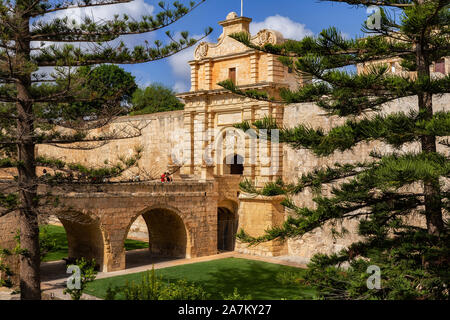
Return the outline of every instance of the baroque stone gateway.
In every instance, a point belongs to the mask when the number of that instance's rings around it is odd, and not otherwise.
[[[280,178],[288,183],[295,182],[299,176],[323,166],[332,166],[335,162],[352,163],[367,160],[371,150],[390,151],[389,147],[379,142],[361,143],[351,151],[337,152],[326,158],[318,158],[307,150],[294,150],[289,147],[275,142],[257,141],[250,132],[244,133],[233,128],[233,124],[261,119],[267,116],[274,118],[280,126],[291,127],[304,122],[313,127],[329,128],[343,123],[345,119],[334,117],[324,117],[316,105],[309,103],[286,105],[252,100],[234,95],[216,84],[229,78],[241,89],[263,89],[274,95],[281,88],[295,88],[312,80],[308,75],[299,76],[280,63],[276,56],[251,49],[229,37],[233,33],[243,31],[248,32],[251,19],[231,13],[220,23],[224,30],[216,43],[199,43],[191,62],[191,90],[178,96],[186,102],[184,110],[139,116],[122,117],[102,130],[120,130],[129,125],[142,127],[142,136],[134,138],[113,141],[97,149],[73,151],[40,144],[37,151],[39,155],[100,167],[107,161],[114,161],[118,156],[132,154],[135,146],[140,145],[144,150],[138,166],[127,173],[129,181],[136,177],[155,178],[153,182],[125,182],[75,188],[69,192],[56,188],[51,191],[60,196],[65,206],[52,212],[52,219],[62,224],[67,232],[70,257],[82,257],[95,258],[102,270],[108,272],[124,269],[126,265],[124,243],[127,236],[148,239],[151,253],[155,255],[189,258],[216,254],[221,251],[232,251],[263,256],[280,256],[305,262],[318,252],[327,253],[338,251],[357,239],[355,220],[342,223],[349,231],[346,237],[334,239],[329,225],[296,239],[269,242],[250,247],[235,240],[236,232],[241,228],[253,236],[261,235],[268,228],[281,224],[290,213],[281,204],[282,196],[268,197],[246,194],[240,191],[239,182],[246,178],[255,182],[258,187]],[[15,215],[0,218],[0,247],[11,248],[15,246],[14,236],[16,232]],[[282,43],[285,39],[278,31],[262,30],[250,38],[257,45]],[[409,110],[417,107],[416,98],[410,97],[388,103],[382,111],[386,113]],[[450,58],[433,64],[432,76],[450,73]],[[293,199],[298,205],[313,206],[311,190],[305,190]],[[435,111],[449,109],[449,94],[433,98]],[[161,183],[158,178],[165,171],[173,172],[174,183]],[[390,72],[402,72],[397,59],[392,59]],[[11,179],[11,173],[0,173],[0,179]],[[407,150],[419,150],[417,144],[411,143]],[[357,65],[358,72],[363,72],[367,66]]]

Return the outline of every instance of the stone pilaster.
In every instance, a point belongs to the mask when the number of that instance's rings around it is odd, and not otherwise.
[[[189,91],[193,92],[197,91],[199,89],[198,72],[198,64],[194,61],[193,61],[189,63],[191,67],[191,90]]]
[[[213,64],[211,60],[207,60],[204,65],[205,71],[205,80],[204,78],[205,85],[205,89],[210,90],[211,90],[213,86],[212,79],[212,70]]]
[[[280,61],[279,61],[277,56],[270,54],[269,54],[267,58],[268,59],[267,68],[268,75],[267,80],[269,82],[282,82],[284,77],[284,68]]]
[[[203,111],[199,111],[195,114],[194,125],[194,175],[201,175],[201,166],[204,160],[206,133],[207,135],[207,112]]]
[[[253,83],[258,83],[259,79],[259,52],[255,52],[255,53],[251,55],[250,59],[250,63],[251,81]]]
[[[184,114],[184,129],[185,133],[183,139],[184,139],[183,144],[183,153],[184,163],[181,169],[181,174],[188,175],[192,175],[194,172],[194,116],[193,112],[186,111]]]

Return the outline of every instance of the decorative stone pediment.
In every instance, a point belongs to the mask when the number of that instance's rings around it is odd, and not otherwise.
[[[227,15],[226,20],[219,23],[224,28],[222,34],[219,38],[217,43],[213,43],[201,42],[196,49],[194,55],[194,60],[201,60],[207,58],[212,58],[242,53],[247,51],[250,49],[243,44],[229,37],[229,35],[238,32],[245,32],[249,33],[249,28],[251,20],[250,18],[242,17],[238,17],[235,12],[232,12]],[[255,35],[251,37],[251,40],[255,45],[262,46],[269,43],[274,45],[284,42],[284,39],[281,33],[273,30],[264,29],[260,31]]]

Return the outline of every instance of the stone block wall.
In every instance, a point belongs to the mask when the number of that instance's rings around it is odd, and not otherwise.
[[[144,150],[138,168],[134,168],[124,174],[124,177],[129,178],[137,174],[144,178],[151,178],[158,179],[162,173],[168,170],[171,163],[170,159],[178,156],[172,157],[172,153],[182,150],[182,144],[184,129],[184,120],[183,111],[173,111],[139,116],[125,117],[120,117],[108,126],[102,129],[108,132],[115,130],[129,130],[133,133],[133,126],[145,126],[142,130],[142,135],[134,138],[118,140],[113,140],[105,145],[93,150],[79,150],[63,149],[46,145],[38,145],[38,155],[56,158],[69,162],[80,163],[84,165],[95,166],[100,167],[105,165],[105,161],[111,164],[117,163],[119,155],[127,157],[133,155],[135,146],[142,146]]]
[[[300,176],[321,167],[332,166],[337,162],[350,164],[373,159],[368,155],[373,149],[383,153],[415,151],[419,151],[420,146],[417,142],[403,146],[401,150],[395,150],[391,147],[380,142],[371,142],[369,143],[361,143],[351,150],[343,152],[338,151],[327,157],[317,157],[310,151],[305,149],[295,150],[288,146],[284,146],[283,157],[283,178],[286,183],[295,183]],[[343,238],[333,238],[330,223],[299,238],[288,240],[288,255],[298,256],[307,260],[317,253],[330,253],[339,251],[353,242],[358,240],[356,229],[358,222],[353,220],[344,222],[342,226],[350,232]],[[347,120],[336,116],[331,117],[325,116],[323,111],[317,106],[311,103],[289,105],[285,108],[284,123],[285,127],[293,127],[300,123],[309,125],[314,128],[322,127],[327,132],[333,127],[343,124]],[[381,112],[385,114],[402,111],[417,110],[417,97],[408,97],[386,104]],[[307,189],[295,196],[293,200],[298,206],[306,206],[314,208],[313,195],[310,189]],[[434,96],[433,101],[433,111],[450,110],[450,93],[442,96]],[[423,217],[417,216],[411,218],[417,225],[424,225]],[[442,145],[438,145],[438,151],[449,154],[449,150]],[[330,195],[331,184],[322,189],[323,194]]]
[[[239,221],[238,230],[242,229],[251,236],[258,236],[263,235],[266,229],[282,224],[285,218],[284,207],[279,204],[284,198],[284,196],[271,197],[257,196],[246,194],[241,194],[239,198],[240,202],[239,211]],[[274,241],[264,242],[257,245],[248,245],[237,241],[236,244],[235,250],[241,253],[262,256],[275,256],[286,255],[288,252],[288,248],[286,242],[278,241]]]

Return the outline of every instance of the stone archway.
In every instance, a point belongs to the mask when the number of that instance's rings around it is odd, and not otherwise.
[[[160,258],[166,259],[181,258],[190,258],[190,253],[189,236],[182,218],[175,209],[163,208],[151,208],[134,217],[129,225],[128,230],[129,231],[131,226],[138,217],[142,217],[147,227],[148,233],[148,240],[149,248],[144,253],[142,249],[140,254],[134,254],[130,252],[126,257],[126,263],[127,267],[148,263]],[[128,232],[125,235],[124,241],[128,234]]]
[[[226,176],[226,174],[237,175],[243,175],[244,169],[244,159],[241,155],[237,154],[233,154],[226,157],[225,156],[224,162],[223,160],[224,166],[223,172]]]
[[[219,205],[217,215],[217,251],[234,251],[235,246],[237,229],[238,225],[238,216],[235,212],[235,205],[227,203],[232,201],[227,201]]]
[[[66,231],[68,246],[68,259],[78,259],[83,257],[87,259],[94,259],[99,267],[100,270],[103,270],[104,256],[104,239],[99,220],[91,217],[88,215],[77,212],[65,212],[56,215]]]

